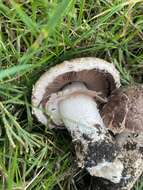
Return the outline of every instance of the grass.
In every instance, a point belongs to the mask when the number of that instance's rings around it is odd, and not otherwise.
[[[114,63],[120,72],[123,86],[133,83],[143,83],[143,1],[141,0],[80,0],[14,0],[0,0],[0,190],[46,190],[77,190],[76,183],[80,181],[82,176],[79,171],[73,167],[70,151],[70,140],[66,134],[51,131],[46,127],[37,122],[31,113],[31,91],[32,87],[41,74],[50,67],[64,60],[76,57],[87,56],[94,56],[99,57]],[[141,179],[136,185],[134,190],[139,190],[143,189],[143,183]]]

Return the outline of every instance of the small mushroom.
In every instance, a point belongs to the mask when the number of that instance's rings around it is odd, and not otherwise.
[[[46,125],[57,128],[66,127],[72,137],[72,139],[75,149],[78,167],[86,168],[92,176],[96,176],[105,178],[115,183],[119,183],[121,179],[123,169],[123,165],[118,156],[120,148],[114,141],[107,128],[106,128],[100,115],[100,109],[110,95],[112,91],[120,86],[120,79],[118,71],[115,69],[114,65],[98,58],[88,57],[84,58],[79,58],[63,62],[62,64],[55,66],[47,71],[37,82],[33,90],[32,97],[33,113],[35,114],[39,121]]]
[[[109,129],[113,133],[114,133],[117,144],[121,147],[121,157],[120,157],[124,166],[124,169],[122,173],[122,179],[118,185],[119,189],[123,189],[130,190],[143,171],[143,86],[141,85],[139,86],[133,86],[124,88],[120,88],[114,91],[108,102],[104,106],[102,112],[102,117],[105,124]]]

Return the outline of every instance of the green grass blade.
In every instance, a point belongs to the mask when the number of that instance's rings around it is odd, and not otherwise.
[[[13,7],[21,20],[22,22],[23,20],[23,22],[32,33],[32,34],[36,36],[36,35],[38,32],[38,27],[36,23],[27,15],[20,5],[21,4],[16,3],[12,0],[11,2]]]
[[[29,70],[31,67],[30,63],[29,65],[27,64],[28,65],[24,64],[26,65],[19,65],[15,66],[5,69],[1,69],[0,72],[0,80],[2,80],[6,78],[13,77],[14,75],[14,77],[19,74],[23,71],[29,71]]]

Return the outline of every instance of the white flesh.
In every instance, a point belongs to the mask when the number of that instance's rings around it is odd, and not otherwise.
[[[114,183],[119,183],[122,177],[122,172],[124,168],[122,163],[117,158],[115,161],[111,163],[112,162],[105,162],[101,163],[96,166],[91,168],[87,168],[88,172],[89,170],[90,175],[95,176],[102,177],[107,179],[113,182]]]

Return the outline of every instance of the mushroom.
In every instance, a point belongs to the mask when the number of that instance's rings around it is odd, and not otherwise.
[[[106,102],[112,91],[120,86],[120,79],[118,71],[115,69],[114,65],[98,58],[88,57],[84,58],[79,58],[64,62],[61,64],[53,67],[46,72],[37,82],[33,89],[32,98],[33,112],[39,121],[46,125],[57,128],[61,128],[65,127],[69,132],[71,134],[73,143],[75,148],[77,163],[79,167],[87,169],[90,175],[105,178],[115,183],[119,183],[121,179],[124,167],[121,160],[118,157],[120,151],[120,147],[114,140],[103,122],[100,112],[102,105]]]
[[[110,97],[108,101],[104,106],[102,112],[102,117],[105,124],[114,135],[116,140],[116,142],[121,148],[121,155],[120,159],[121,159],[124,166],[124,169],[122,173],[122,178],[120,182],[116,188],[114,189],[118,189],[122,190],[123,189],[130,190],[133,186],[136,181],[143,172],[143,86],[141,85],[137,85],[139,86],[135,86],[120,88],[114,91],[112,95]]]

